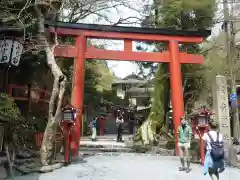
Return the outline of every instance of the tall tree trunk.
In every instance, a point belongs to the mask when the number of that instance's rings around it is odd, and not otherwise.
[[[42,165],[48,165],[52,163],[54,150],[54,145],[58,124],[58,123],[61,117],[61,111],[63,96],[65,91],[66,81],[66,77],[62,72],[58,65],[57,66],[56,60],[54,56],[54,48],[57,42],[56,41],[54,46],[50,45],[46,37],[44,25],[44,16],[41,11],[41,9],[37,6],[35,6],[35,10],[37,14],[38,20],[38,31],[39,39],[40,43],[44,50],[46,54],[46,59],[48,66],[50,69],[54,78],[54,80],[52,92],[49,104],[48,122],[45,130],[41,148],[40,152],[41,160]],[[55,40],[57,39],[55,36]]]
[[[154,142],[155,138],[156,131],[157,129],[168,139],[172,137],[168,136],[164,129],[164,123],[166,108],[167,108],[166,104],[169,98],[168,97],[170,86],[168,74],[168,65],[167,63],[165,64],[159,64],[157,70],[155,78],[154,86],[153,99],[151,110],[149,115],[147,119],[142,125],[139,130],[139,134],[141,134],[141,138],[143,142],[143,144],[151,144]]]
[[[171,137],[166,133],[164,129],[165,121],[166,116],[165,115],[168,107],[169,95],[170,87],[169,76],[168,78],[169,71],[168,64],[166,63],[160,63],[162,64],[158,64],[157,73],[156,71],[155,79],[153,97],[153,101],[150,113],[147,119],[142,125],[139,130],[138,135],[140,135],[143,142],[143,144],[151,144],[155,141],[156,130],[160,131],[164,135],[165,135],[166,139],[170,139]],[[154,7],[154,23],[155,27],[159,27],[159,8],[160,2],[159,2],[155,0],[153,1]]]

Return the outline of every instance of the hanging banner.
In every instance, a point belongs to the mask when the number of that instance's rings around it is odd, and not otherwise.
[[[4,128],[2,124],[0,124],[0,153],[3,149],[4,137]]]
[[[16,41],[14,41],[12,52],[12,55],[11,64],[15,66],[18,66],[20,61],[21,56],[23,49],[23,45]]]
[[[11,53],[13,42],[12,40],[1,40],[0,44],[1,46],[1,48],[0,53],[1,51],[0,58],[0,64],[3,63],[9,63],[10,59]]]
[[[0,40],[0,65],[2,63],[2,59],[3,55],[2,49],[4,44],[4,41],[2,40]]]

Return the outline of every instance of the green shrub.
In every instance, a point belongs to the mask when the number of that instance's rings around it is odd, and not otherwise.
[[[14,99],[9,96],[7,95],[9,94],[1,93],[0,94],[0,116],[2,116],[10,119],[11,120],[18,120],[22,119],[21,113],[16,104],[14,101]]]
[[[47,124],[47,120],[45,118],[41,117],[38,117],[34,119],[34,125],[36,132],[44,132]]]

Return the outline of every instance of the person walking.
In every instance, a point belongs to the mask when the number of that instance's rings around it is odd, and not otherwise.
[[[98,117],[97,116],[93,118],[91,122],[92,132],[92,141],[96,141],[96,137],[97,131],[96,133],[97,129],[96,131],[97,121]]]
[[[192,134],[192,132],[190,126],[188,125],[184,116],[182,116],[181,119],[181,124],[178,129],[178,139],[179,153],[181,165],[181,167],[179,167],[179,171],[186,171],[188,174],[191,171],[190,166],[190,161],[189,150],[191,142]],[[184,165],[188,164],[187,165],[187,166]]]
[[[223,135],[217,131],[218,125],[216,121],[214,120],[210,120],[209,125],[209,132],[204,133],[203,137],[202,138],[205,142],[205,152],[204,171],[204,175],[209,174],[210,178],[213,180],[219,180],[219,173],[223,172],[225,168],[224,167],[224,148]]]
[[[117,117],[116,120],[117,134],[117,142],[123,142],[122,137],[122,128],[124,121],[122,114],[121,116]]]

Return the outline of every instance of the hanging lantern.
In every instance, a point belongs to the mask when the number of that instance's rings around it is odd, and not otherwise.
[[[62,109],[63,114],[63,118],[62,120],[63,122],[74,123],[76,119],[76,111],[77,113],[76,109],[75,109],[71,107],[67,106]]]
[[[4,39],[6,40],[0,40],[0,64],[7,64],[11,66],[11,65],[16,66],[18,66],[20,61],[21,56],[23,51],[23,46],[20,42],[8,39]]]
[[[1,123],[0,126],[0,151],[4,150],[3,149],[4,135],[4,127]]]
[[[197,122],[197,126],[200,127],[204,127],[208,126],[208,117],[205,115],[198,115],[197,117],[196,115]]]

